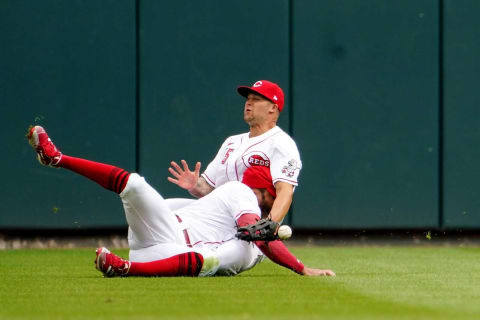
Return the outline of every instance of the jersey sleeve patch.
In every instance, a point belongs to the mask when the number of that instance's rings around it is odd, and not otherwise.
[[[281,170],[282,174],[288,178],[291,178],[295,176],[296,170],[300,170],[301,167],[298,166],[297,160],[293,159],[292,159],[288,161],[287,165],[284,165]]]

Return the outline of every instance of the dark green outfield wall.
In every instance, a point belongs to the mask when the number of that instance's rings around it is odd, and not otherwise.
[[[438,222],[438,115],[439,111],[438,90],[438,19],[438,4],[433,1],[313,1],[294,1],[294,58],[293,83],[295,102],[293,130],[303,156],[302,187],[299,191],[295,206],[294,225],[308,227],[313,225],[327,228],[410,227],[436,227]]]
[[[38,123],[45,126],[58,146],[67,154],[113,164],[131,171],[138,169],[165,197],[186,197],[186,193],[167,182],[169,160],[201,161],[206,166],[227,136],[249,130],[242,120],[243,99],[234,91],[237,85],[250,84],[259,79],[272,79],[283,87],[287,96],[287,104],[279,125],[293,135],[298,144],[304,164],[290,222],[296,227],[322,228],[480,228],[480,204],[476,182],[480,180],[480,125],[479,92],[476,87],[479,70],[479,2],[472,0],[350,1],[202,1],[48,1],[40,2],[24,1],[0,1],[0,99],[2,166],[4,170],[0,227],[64,228],[116,227],[126,225],[119,197],[70,172],[45,168],[37,164],[24,136],[28,124]]]
[[[445,140],[444,157],[444,199],[443,222],[446,227],[480,227],[480,189],[479,185],[480,177],[480,92],[479,87],[480,57],[480,23],[478,17],[480,13],[480,2],[471,0],[449,0],[444,2],[446,13],[444,27],[444,93],[444,127],[442,132]]]
[[[3,154],[1,160],[4,178],[2,178],[0,227],[77,228],[125,225],[125,220],[120,214],[123,208],[117,197],[86,180],[69,172],[42,167],[36,161],[24,135],[29,124],[38,123],[44,125],[53,136],[56,143],[65,153],[107,162],[127,168],[135,169],[135,4],[131,1],[4,1],[0,2],[0,37],[2,41],[0,52],[1,145]]]

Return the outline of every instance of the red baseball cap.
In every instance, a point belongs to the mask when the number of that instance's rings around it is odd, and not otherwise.
[[[266,189],[275,199],[276,195],[276,191],[273,185],[271,173],[269,168],[264,166],[251,166],[245,170],[243,175],[242,182],[251,188]]]
[[[279,112],[283,110],[284,104],[284,94],[282,89],[275,83],[265,80],[260,80],[255,82],[252,87],[244,86],[238,86],[237,90],[239,94],[245,97],[248,97],[248,94],[253,92],[261,95],[267,99],[278,105]]]

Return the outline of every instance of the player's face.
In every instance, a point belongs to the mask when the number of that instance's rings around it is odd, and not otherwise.
[[[244,120],[250,125],[258,125],[263,123],[268,120],[270,115],[275,111],[275,106],[272,102],[260,95],[252,93],[250,93],[247,98],[245,103],[244,112]]]
[[[257,198],[259,206],[262,212],[262,218],[266,218],[269,214],[271,210],[274,200],[275,200],[273,196],[265,189],[252,189]]]

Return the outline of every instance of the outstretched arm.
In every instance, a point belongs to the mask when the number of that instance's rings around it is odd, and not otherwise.
[[[335,273],[331,270],[323,270],[310,268],[303,265],[287,248],[281,240],[271,241],[272,242],[256,241],[255,243],[259,248],[269,259],[278,264],[282,266],[292,270],[297,273],[301,275],[310,276],[335,276]]]
[[[299,274],[307,276],[335,276],[334,272],[330,270],[323,270],[310,268],[305,266],[289,251],[281,240],[267,242],[263,241],[256,241],[254,242],[258,247],[270,260]],[[239,227],[245,226],[256,223],[260,218],[254,214],[244,214],[236,221]]]
[[[170,177],[167,178],[169,181],[188,191],[193,197],[200,198],[211,192],[214,188],[207,183],[203,177],[199,177],[199,174],[201,165],[200,161],[196,163],[194,171],[190,171],[189,167],[185,160],[181,160],[181,162],[183,169],[174,161],[171,162],[171,167],[168,169],[174,178]]]

